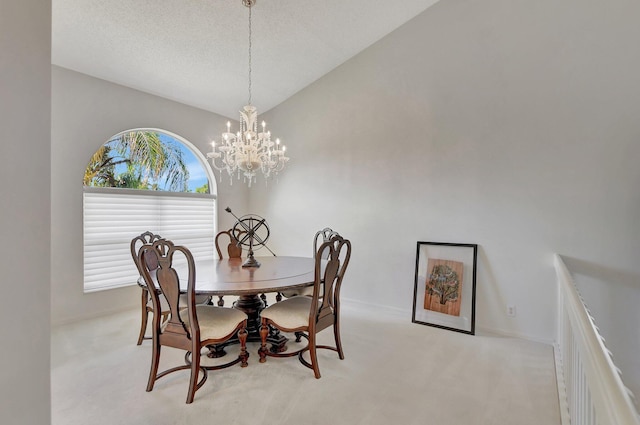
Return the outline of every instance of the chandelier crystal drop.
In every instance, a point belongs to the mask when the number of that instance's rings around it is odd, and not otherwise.
[[[227,130],[222,133],[220,143],[212,142],[212,151],[207,154],[213,167],[220,172],[225,171],[229,174],[231,184],[233,180],[233,175],[237,173],[239,180],[242,175],[250,188],[258,172],[261,171],[266,180],[273,174],[277,175],[285,166],[289,159],[285,154],[286,147],[280,144],[280,140],[272,141],[270,131],[266,131],[266,123],[262,120],[260,132],[258,128],[258,119],[257,109],[251,103],[251,7],[256,4],[256,0],[242,0],[243,4],[249,9],[249,83],[248,87],[249,97],[248,103],[240,113],[240,125],[239,132],[231,133],[231,123],[227,121]]]

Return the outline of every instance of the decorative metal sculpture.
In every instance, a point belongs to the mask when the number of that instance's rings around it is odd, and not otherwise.
[[[242,267],[260,267],[260,263],[254,257],[254,248],[258,249],[264,246],[271,254],[276,255],[269,248],[266,243],[270,235],[270,230],[265,219],[255,214],[248,214],[238,218],[228,206],[224,210],[228,212],[237,220],[232,229],[232,235],[238,242],[238,246],[245,246],[249,248],[247,260],[242,265]]]

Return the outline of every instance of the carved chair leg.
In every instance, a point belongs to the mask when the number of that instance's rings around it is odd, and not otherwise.
[[[248,353],[246,349],[246,345],[248,334],[246,330],[246,321],[244,326],[238,333],[238,337],[240,344],[240,349],[241,367],[247,367],[248,363]]]
[[[316,345],[316,332],[309,332],[309,349],[311,364],[313,366],[314,374],[316,379],[320,379],[321,375],[319,370],[317,354]]]
[[[186,403],[189,404],[193,402],[195,394],[198,384],[198,379],[200,368],[200,352],[196,347],[192,353],[191,370],[189,388],[187,396]]]
[[[262,363],[266,362],[267,350],[267,338],[269,331],[267,321],[268,320],[263,318],[261,323],[260,332],[261,342],[261,346],[259,350],[259,355],[260,357],[259,362]]]
[[[265,309],[268,305],[267,300],[267,298],[266,294],[262,293],[260,296],[260,299],[263,301]]]
[[[340,359],[344,361],[344,355],[341,342],[339,321],[337,317],[336,316],[335,322],[333,328],[336,347]]]
[[[219,300],[218,298],[217,304],[219,307],[223,307],[224,305],[224,301],[223,296],[218,296]]]
[[[276,302],[280,302],[281,301],[283,296],[282,293],[278,292],[276,295]]]
[[[158,370],[159,362],[161,347],[154,338],[153,345],[152,354],[152,358],[150,372],[147,386],[146,391],[149,392],[153,390],[154,384],[156,380]]]
[[[138,340],[136,345],[141,345],[144,338],[147,326],[148,321],[148,317],[149,311],[147,307],[148,297],[148,293],[146,289],[142,289],[141,304],[142,305],[141,312],[142,312],[141,319],[141,327]]]

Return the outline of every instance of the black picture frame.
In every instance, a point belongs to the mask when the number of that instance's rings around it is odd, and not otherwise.
[[[474,335],[475,329],[476,278],[478,245],[465,243],[429,242],[418,241],[417,246],[412,318],[413,323]]]

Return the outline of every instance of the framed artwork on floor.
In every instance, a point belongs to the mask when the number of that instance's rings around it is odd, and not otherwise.
[[[475,334],[475,307],[476,285],[477,244],[467,244],[418,241],[417,245],[414,296],[413,303],[412,322],[469,334]]]

